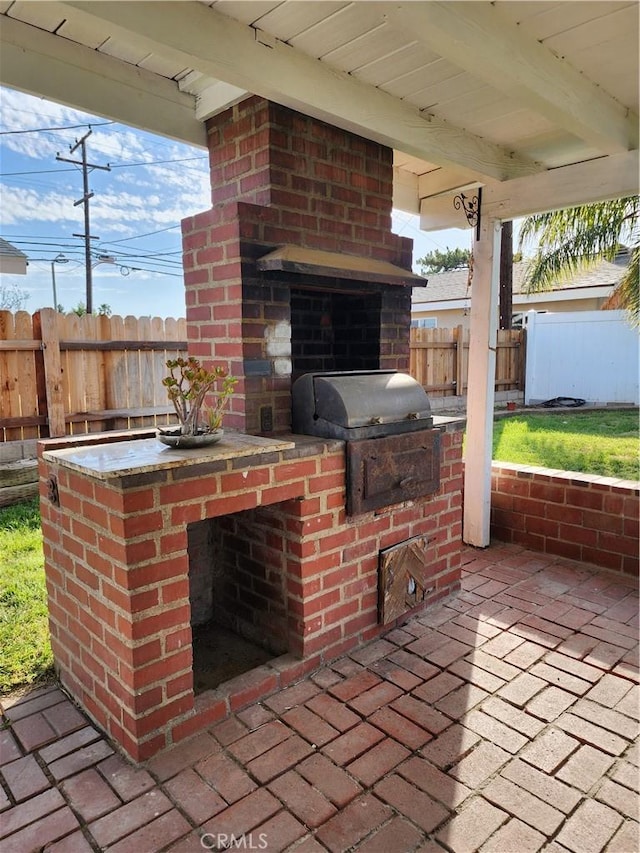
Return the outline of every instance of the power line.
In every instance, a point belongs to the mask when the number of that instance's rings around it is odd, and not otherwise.
[[[114,245],[118,243],[124,242],[150,236],[179,228],[180,226],[178,224],[161,229],[160,229],[140,235],[135,236],[126,238],[122,238],[118,240],[113,241],[109,241],[106,245]]]
[[[139,271],[148,272],[156,275],[169,277],[182,278],[183,276],[179,273],[172,272],[168,270],[152,268],[148,266],[129,266],[129,263],[121,263],[116,260],[112,266],[126,269],[130,271]],[[37,263],[49,264],[51,260],[50,256],[40,258],[30,258],[30,262]],[[75,269],[83,266],[82,262],[78,260],[78,265]],[[75,257],[69,260],[76,262]]]
[[[69,238],[66,236],[55,237],[57,236],[49,234],[46,235],[20,234],[13,234],[15,235],[10,235],[13,241],[23,240],[33,242],[42,240],[43,241],[48,241],[65,240]],[[117,243],[140,238],[180,228],[180,224],[176,224],[155,231],[133,236],[128,238],[124,238],[110,242]],[[4,234],[5,229],[3,229]]]
[[[67,235],[40,235],[8,234],[12,242],[21,245],[40,245],[45,246],[49,245],[61,247],[62,243],[69,246],[74,246],[78,245],[73,241],[67,242],[69,239]],[[179,229],[181,225],[177,224],[138,235],[111,241],[107,240],[101,241],[101,245],[106,247],[143,238],[157,234]],[[175,254],[181,254],[181,250],[176,250]]]
[[[144,161],[125,164],[110,164],[111,169],[126,169],[136,167],[187,162],[197,160],[206,160],[206,157],[190,157],[188,158],[183,158],[152,161]],[[12,177],[29,175],[73,172],[76,170],[63,168],[64,169],[32,170],[16,172],[4,172],[0,173],[0,177]]]
[[[20,130],[0,131],[0,135],[9,135],[58,131],[85,128],[91,129],[92,127],[111,125],[115,124],[117,122],[111,121],[110,121],[96,123],[94,122],[68,126],[50,127],[27,129]]]
[[[170,258],[165,259],[165,255],[174,254],[176,253],[163,253],[159,252],[155,253],[151,252],[149,253],[117,253],[121,256],[127,259],[149,259],[155,260],[159,263],[175,266],[182,266],[182,262],[170,259]]]
[[[119,164],[111,167],[114,168],[128,168],[136,166],[145,166],[175,163],[179,163],[198,160],[208,160],[208,158],[204,156],[198,156],[196,157],[191,157],[144,162],[144,161],[127,164]]]
[[[182,270],[182,265],[178,262],[174,262],[152,256],[115,256],[114,263],[127,265],[145,263],[158,267],[158,271],[177,272]],[[56,250],[53,248],[49,250],[41,250],[37,252],[29,254],[29,262],[36,262],[42,260],[46,260]],[[82,256],[78,250],[64,248],[63,251],[65,255],[80,263]]]
[[[40,239],[16,239],[12,236],[12,243],[18,246],[25,247],[28,252],[28,246],[34,246],[35,250],[52,248],[63,249],[70,251],[81,251],[76,242],[66,242],[66,239],[50,239],[46,238]],[[144,250],[139,249],[138,251],[126,251],[118,250],[116,254],[126,257],[136,258],[138,257],[159,258],[172,255],[182,255],[181,250],[174,250],[170,249]],[[100,245],[105,248],[111,245],[109,241],[101,241]],[[180,263],[177,261],[167,261],[173,263]],[[99,253],[96,249],[93,253]]]
[[[75,169],[71,169],[63,168],[64,169],[33,170],[14,172],[6,172],[0,173],[0,177],[9,177],[31,175],[42,174],[75,172]]]
[[[29,253],[29,259],[35,259],[34,253],[45,252],[49,253],[55,250],[62,250],[68,254],[79,254],[84,251],[78,244],[55,240],[51,241],[40,241],[18,240],[12,238],[12,244],[22,247],[23,251]],[[122,258],[126,260],[149,260],[175,267],[182,267],[182,261],[169,256],[182,255],[181,251],[168,250],[127,252],[118,249],[116,253],[117,258]],[[92,254],[96,256],[106,254],[108,243],[101,243],[101,249],[92,248]]]

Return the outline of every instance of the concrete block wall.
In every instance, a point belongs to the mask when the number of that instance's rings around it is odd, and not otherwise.
[[[639,575],[639,548],[640,486],[636,483],[609,478],[514,465],[507,463],[494,463],[492,469],[492,492],[491,535],[499,540],[522,545],[536,551],[558,555],[585,562],[625,574]]]
[[[353,518],[346,517],[344,443],[297,437],[295,450],[230,460],[209,461],[173,469],[98,480],[57,463],[40,460],[41,507],[52,646],[61,681],[95,721],[135,760],[141,760],[286,684],[390,627],[377,624],[377,551],[417,535],[429,534],[435,585],[429,603],[458,589],[460,573],[462,461],[462,434],[454,424],[442,436],[443,461],[441,489],[433,496]],[[224,691],[211,691],[194,697],[193,685],[187,525],[207,519],[257,508],[276,511],[281,518],[286,574],[289,653],[229,683]],[[100,442],[102,436],[77,440],[61,439],[41,443],[40,451]],[[59,506],[49,501],[51,476],[57,480]]]

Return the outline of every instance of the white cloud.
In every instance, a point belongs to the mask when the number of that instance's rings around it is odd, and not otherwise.
[[[7,176],[0,188],[2,198],[0,228],[8,228],[4,235],[21,234],[21,244],[30,257],[27,287],[31,294],[28,311],[50,303],[51,295],[50,259],[53,251],[63,250],[72,262],[56,270],[59,299],[67,308],[84,300],[83,241],[76,246],[71,234],[84,231],[82,205],[73,206],[82,194],[81,170],[55,160],[57,154],[79,160],[80,151],[70,154],[69,149],[91,124],[93,131],[87,142],[87,158],[94,164],[118,166],[110,171],[94,170],[90,176],[90,189],[95,193],[90,202],[91,234],[100,237],[93,244],[94,253],[102,251],[116,256],[117,266],[99,265],[94,270],[94,303],[110,302],[115,313],[139,315],[148,314],[152,303],[154,312],[164,316],[184,316],[184,287],[181,272],[180,222],[184,217],[211,207],[207,156],[205,151],[117,124],[102,124],[105,120],[79,111],[0,87],[0,121],[3,131],[30,131],[0,136],[4,172],[33,171],[37,174]],[[119,267],[132,268],[151,267],[122,276]],[[71,125],[80,125],[66,130],[53,129]]]
[[[17,187],[2,186],[2,225],[14,225],[25,221],[34,222],[53,222],[65,224],[76,223],[81,220],[81,214],[72,205],[72,201],[68,195],[55,192],[43,193],[34,190]]]
[[[106,229],[116,234],[131,235],[156,229],[165,225],[176,224],[192,211],[197,212],[205,207],[200,198],[177,197],[171,193],[169,198],[159,194],[150,195],[126,192],[97,193],[90,201],[91,227]],[[82,224],[82,207],[73,207],[74,197],[68,194],[55,191],[43,192],[28,188],[3,185],[1,189],[2,205],[2,222],[4,226],[12,226],[22,222],[37,223],[55,223],[61,226],[60,231]]]
[[[129,187],[137,187],[142,189],[147,188],[151,189],[155,187],[155,182],[152,181],[140,174],[140,170],[135,175],[132,171],[122,172],[113,171],[112,174],[112,180],[118,184],[125,184]]]
[[[7,130],[22,130],[36,127],[55,126],[65,124],[80,123],[96,118],[73,108],[7,88],[2,88],[0,100],[0,119]]]

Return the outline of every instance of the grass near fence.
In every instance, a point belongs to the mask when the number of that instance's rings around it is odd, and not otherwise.
[[[521,414],[497,419],[494,426],[493,460],[502,461],[632,480],[640,480],[640,450],[638,410],[613,410],[573,411]]]
[[[34,499],[0,509],[0,693],[6,693],[19,686],[29,684],[52,675],[52,656],[49,641],[46,592],[43,565],[43,553],[38,500]]]
[[[0,694],[24,685],[52,675],[52,659],[48,636],[45,582],[38,502],[34,500],[0,509]],[[579,471],[629,479],[640,479],[639,464],[638,411],[617,411],[569,412],[542,414],[520,414],[496,420],[494,434],[494,459],[557,469]]]

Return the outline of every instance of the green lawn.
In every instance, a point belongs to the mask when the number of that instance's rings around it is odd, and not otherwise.
[[[521,414],[496,419],[494,426],[493,460],[635,480],[640,480],[639,451],[640,447],[638,410],[625,409]]]
[[[53,661],[49,641],[46,594],[43,566],[42,540],[38,499],[34,499],[13,506],[0,508],[0,693],[5,693],[17,687],[51,675]]]

